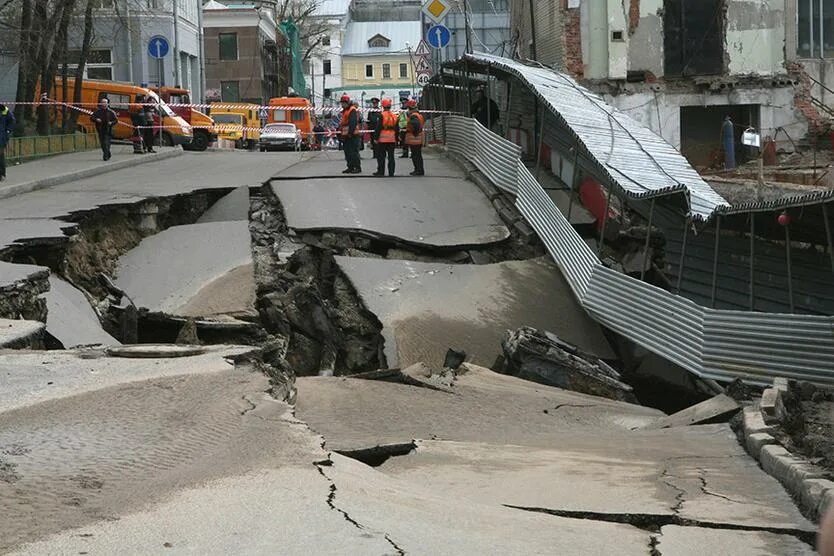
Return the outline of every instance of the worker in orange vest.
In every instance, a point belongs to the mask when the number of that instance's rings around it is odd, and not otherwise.
[[[424,176],[424,169],[422,153],[422,148],[424,141],[424,118],[417,110],[417,100],[411,99],[407,102],[408,114],[405,141],[411,152],[411,156],[414,166],[414,171],[409,174],[412,176]]]
[[[385,97],[382,101],[382,110],[380,117],[377,121],[373,136],[377,145],[376,149],[377,159],[377,172],[372,175],[382,178],[385,174],[385,161],[387,156],[388,162],[388,170],[389,176],[394,176],[395,172],[395,148],[397,143],[398,127],[398,117],[391,111],[392,101]]]
[[[340,126],[340,132],[343,143],[347,167],[342,173],[347,174],[357,174],[361,173],[361,161],[359,153],[360,131],[358,113],[356,108],[351,102],[349,95],[343,95],[340,100],[342,110],[342,114]]]

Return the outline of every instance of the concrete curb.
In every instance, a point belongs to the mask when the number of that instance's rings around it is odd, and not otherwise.
[[[180,148],[173,148],[169,150],[163,151],[150,155],[136,156],[90,168],[62,174],[43,179],[6,186],[0,186],[0,200],[17,195],[62,184],[81,179],[99,175],[148,163],[164,160],[182,155],[184,151]]]
[[[772,392],[765,391],[766,396],[763,396],[764,406],[758,403],[744,408],[741,423],[740,432],[743,439],[742,443],[753,458],[757,460],[765,472],[778,480],[797,503],[803,514],[817,523],[834,499],[834,482],[823,478],[828,474],[821,468],[812,464],[803,458],[792,454],[782,446],[772,434],[774,427],[766,422],[762,412],[766,412],[770,422],[773,409],[778,403],[780,390],[774,387]]]

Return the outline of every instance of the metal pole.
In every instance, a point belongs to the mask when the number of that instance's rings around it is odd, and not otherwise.
[[[531,33],[530,56],[531,59],[535,60],[537,59],[536,36],[536,30],[535,21],[536,23],[534,1],[532,0],[528,0],[529,4],[530,17]]]
[[[715,242],[714,245],[714,256],[712,276],[711,299],[711,305],[714,309],[716,303],[717,281],[717,273],[719,256],[720,238],[720,214],[716,218]]]
[[[604,236],[609,213],[610,204],[613,188],[613,184],[609,184],[608,194],[606,199],[605,212],[604,211],[602,226],[600,232],[600,241],[598,245],[597,255],[598,259],[604,245],[605,236]]]
[[[809,38],[810,48],[809,57],[814,58],[814,33],[813,10],[813,0],[808,0],[809,12]]]
[[[178,11],[178,0],[172,0],[173,11],[172,15],[173,23],[173,50],[172,57],[174,68],[174,78],[176,86],[181,86],[182,84],[180,72],[179,37],[178,28],[178,20],[179,16]]]
[[[472,36],[470,20],[469,15],[469,4],[468,0],[464,0],[463,4],[464,10],[464,18],[465,22],[466,52],[467,54],[472,53]]]
[[[820,53],[819,58],[821,59],[825,57],[824,48],[824,36],[823,32],[824,26],[824,21],[823,4],[823,0],[819,0],[819,33]],[[825,93],[824,88],[822,91],[823,99]],[[813,17],[810,18],[813,20]]]
[[[648,262],[650,243],[653,222],[653,218],[655,206],[655,199],[653,198],[651,202],[650,212],[647,231],[645,244],[644,251],[643,263],[641,269],[641,275],[640,277],[641,281],[644,280],[646,266]]]
[[[578,169],[578,158],[579,150],[578,145],[574,149],[573,172],[571,178],[571,184],[569,194],[569,203],[567,215],[567,219],[569,224],[571,223],[571,216],[575,193],[577,179],[579,174]]]
[[[538,180],[540,176],[540,172],[542,163],[542,155],[544,143],[544,127],[545,121],[546,111],[543,106],[541,109],[541,114],[539,130],[539,141],[537,151],[536,178]],[[539,102],[536,101],[538,106]]]
[[[834,276],[834,245],[831,234],[831,227],[830,222],[828,216],[827,205],[823,203],[822,208],[825,227],[830,261],[832,269],[832,273]]]
[[[755,253],[755,213],[751,213],[750,216],[751,219],[750,224],[750,249],[749,272],[749,307],[752,312],[755,308],[755,267],[754,263]]]
[[[786,252],[786,263],[788,287],[788,291],[790,312],[794,313],[794,302],[792,280],[791,242],[789,228],[789,224],[784,226],[785,230]]]
[[[485,95],[487,114],[487,128],[491,130],[492,126],[490,103],[489,105],[490,97],[489,98],[490,87],[490,70],[491,64],[487,65],[486,75],[487,87]]]

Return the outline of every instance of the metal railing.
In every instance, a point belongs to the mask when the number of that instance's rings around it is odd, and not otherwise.
[[[519,147],[489,131],[473,119],[457,116],[444,116],[445,142],[449,150],[467,159],[498,187],[515,198],[515,205],[544,243],[549,253],[567,280],[574,294],[590,316],[598,322],[643,347],[692,372],[707,378],[730,380],[738,377],[754,383],[765,383],[778,376],[834,385],[834,318],[829,317],[719,310],[703,307],[686,298],[605,267],[571,225],[521,160]]]
[[[7,163],[21,162],[26,160],[59,154],[89,150],[97,148],[99,144],[97,134],[93,133],[73,133],[75,134],[39,136],[13,137],[6,146],[5,151]]]

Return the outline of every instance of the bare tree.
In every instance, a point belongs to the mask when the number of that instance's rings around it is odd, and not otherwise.
[[[324,36],[332,31],[332,27],[325,18],[316,15],[316,13],[323,0],[278,0],[276,4],[276,18],[278,22],[292,19],[299,30],[299,40],[305,49],[301,60],[306,60],[320,46]]]

